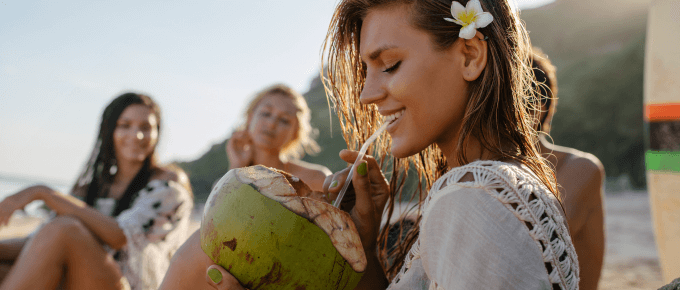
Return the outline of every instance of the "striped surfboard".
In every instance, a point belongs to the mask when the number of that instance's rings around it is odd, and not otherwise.
[[[645,158],[649,196],[658,254],[662,270],[663,279],[667,283],[680,276],[680,0],[656,0],[650,5],[646,41],[644,86],[645,126],[647,149]]]

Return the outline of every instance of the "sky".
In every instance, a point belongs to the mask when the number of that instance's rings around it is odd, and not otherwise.
[[[275,83],[285,83],[304,94],[313,78],[318,75],[320,66],[320,50],[337,0],[177,1],[58,1],[0,0],[0,175],[71,183],[80,172],[93,147],[103,109],[116,96],[129,91],[144,93],[153,97],[162,109],[162,130],[157,151],[161,162],[186,161],[198,158],[215,143],[223,141],[239,123],[245,104],[256,91]],[[522,0],[517,3],[520,8],[527,9],[542,5],[553,0]]]

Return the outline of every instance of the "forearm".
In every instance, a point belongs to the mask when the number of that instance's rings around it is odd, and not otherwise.
[[[173,256],[163,281],[159,289],[165,290],[170,289],[182,289],[199,288],[206,283],[205,272],[208,267],[213,264],[209,257],[204,253],[200,247],[200,234],[197,229],[190,237],[177,251]]]
[[[377,255],[373,252],[374,253],[367,253],[367,267],[362,278],[359,283],[355,289],[356,290],[370,289],[371,290],[382,289],[386,289],[389,284],[389,282],[385,275]]]
[[[126,236],[114,218],[105,215],[90,207],[84,202],[72,196],[63,194],[52,190],[44,190],[40,199],[42,199],[49,208],[56,212],[57,215],[62,215],[75,217],[79,220],[101,241],[114,249],[121,249],[126,243]]]

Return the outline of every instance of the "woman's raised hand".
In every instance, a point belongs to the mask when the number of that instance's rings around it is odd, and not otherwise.
[[[0,203],[0,226],[4,226],[8,223],[10,218],[15,211],[24,208],[28,204],[33,201],[41,198],[41,194],[52,190],[45,186],[33,186],[22,190],[15,194],[7,197]]]
[[[237,131],[232,134],[228,142],[226,149],[230,164],[230,169],[245,167],[251,165],[253,161],[253,152],[252,143],[248,134],[247,131]]]
[[[371,156],[366,155],[355,171],[352,178],[352,183],[353,187],[348,188],[343,201],[343,205],[350,204],[353,196],[355,200],[353,208],[346,208],[349,212],[358,230],[364,248],[367,253],[375,253],[376,242],[384,207],[389,196],[389,184],[382,173],[376,160]],[[330,200],[334,200],[337,196],[342,188],[347,178],[350,169],[349,167],[327,177],[324,183],[324,192]],[[340,158],[349,163],[353,164],[360,153],[356,151],[348,150],[342,150],[340,153]]]

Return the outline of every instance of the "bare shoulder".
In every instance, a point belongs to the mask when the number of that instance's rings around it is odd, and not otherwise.
[[[555,146],[554,151],[557,156],[558,154],[558,162],[563,164],[556,165],[561,169],[557,171],[565,170],[566,171],[578,171],[582,173],[599,177],[599,179],[603,179],[605,175],[605,170],[600,160],[592,154],[575,149],[561,146]]]
[[[312,175],[312,176],[325,179],[325,177],[333,173],[326,167],[318,164],[311,163],[300,160],[294,160],[289,162],[291,169],[304,173],[307,175]]]
[[[605,178],[605,173],[603,165],[598,158],[591,154],[574,149],[565,147],[559,147],[555,154],[558,158],[556,178],[566,211],[567,218],[571,220],[570,224],[580,224],[573,222],[574,218],[580,215],[582,210],[593,208],[600,208],[603,196],[603,188],[602,184]]]
[[[163,180],[174,181],[179,183],[189,190],[191,189],[189,179],[186,173],[180,168],[173,164],[161,166],[155,172],[151,179],[156,179]]]
[[[290,173],[298,177],[303,181],[314,191],[323,191],[323,184],[325,180],[328,175],[332,174],[330,170],[323,166],[302,161],[296,160],[288,163]]]

